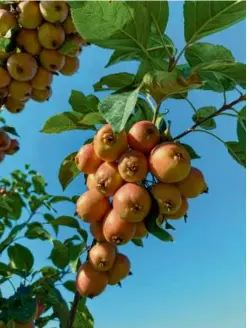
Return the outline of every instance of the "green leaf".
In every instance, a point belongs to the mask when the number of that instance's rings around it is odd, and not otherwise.
[[[140,121],[145,120],[152,121],[153,115],[153,111],[149,104],[143,99],[139,97],[136,104],[134,113],[130,115],[130,116],[125,127],[126,131],[130,131],[128,130],[136,123]]]
[[[60,275],[60,271],[57,269],[53,267],[49,266],[46,266],[44,267],[40,270],[42,274],[42,276],[46,278],[46,279],[50,279],[52,277],[59,277]]]
[[[215,62],[199,64],[200,65],[195,66],[193,70],[198,73],[202,73],[207,72],[215,73],[222,78],[230,79],[231,80],[238,84],[244,83],[245,85],[246,65],[242,63],[235,62],[215,61]]]
[[[12,210],[12,209],[9,204],[7,200],[9,200],[5,197],[7,196],[3,197],[0,197],[0,208],[1,208],[8,211],[9,212],[13,211]]]
[[[56,226],[58,225],[65,226],[73,228],[80,228],[78,221],[74,218],[69,216],[62,216],[50,222],[51,225]]]
[[[142,3],[146,6],[148,11],[151,16],[153,23],[154,28],[155,26],[156,33],[163,34],[166,28],[168,21],[169,14],[169,10],[168,1],[146,1]]]
[[[115,50],[112,54],[108,62],[105,67],[106,68],[123,61],[138,61],[142,60],[142,57],[140,51],[136,50],[137,51],[131,51],[127,52],[124,50]]]
[[[63,112],[63,113],[55,115],[49,118],[42,129],[41,132],[48,134],[58,134],[66,131],[77,130],[87,130],[94,129],[92,128],[94,127],[83,124],[78,123],[83,119],[83,115],[79,113],[75,112]]]
[[[87,242],[88,236],[88,235],[87,231],[82,229],[79,229],[77,230],[80,235],[85,242]]]
[[[189,75],[185,80],[181,73],[177,70],[173,70],[172,72],[160,70],[154,70],[149,73],[145,74],[143,79],[144,87],[145,91],[148,93],[158,102],[171,95],[179,93],[183,93],[188,90],[194,88],[198,88],[201,84],[200,79],[196,75]]]
[[[120,94],[111,95],[103,100],[99,105],[99,109],[105,119],[112,127],[115,132],[119,132],[123,130],[135,106],[137,101],[140,87],[131,92],[127,92]]]
[[[182,143],[180,144],[183,145],[188,152],[190,156],[191,159],[197,159],[201,158],[190,145]]]
[[[114,1],[110,3],[102,1],[87,1],[85,2],[70,2],[72,17],[77,31],[88,41],[101,47],[115,49],[133,51],[141,49],[146,46],[151,20],[147,8],[140,2],[130,2]]]
[[[93,317],[89,311],[85,304],[85,298],[82,298],[79,302],[75,316],[74,322],[73,324],[73,328],[82,328],[80,327],[87,328],[93,328],[94,326],[94,321]]]
[[[93,126],[97,124],[100,124],[105,123],[105,122],[101,114],[100,113],[92,112],[94,113],[89,113],[85,115],[81,121],[79,123],[81,124],[85,124],[89,126]]]
[[[146,228],[150,234],[154,235],[157,238],[165,242],[173,242],[174,240],[174,238],[165,230],[159,226],[158,226],[156,221],[159,215],[159,209],[158,205],[156,201],[150,193],[150,196],[152,200],[152,205],[150,211],[148,215],[145,219],[145,224]]]
[[[102,77],[98,82],[93,85],[95,93],[97,91],[117,90],[120,89],[129,85],[134,81],[135,77],[133,74],[127,73],[115,73],[117,74],[112,74]]]
[[[66,157],[61,164],[59,171],[59,181],[64,191],[68,185],[73,181],[80,172],[77,168],[75,163],[74,159],[77,154],[77,152],[74,152]]]
[[[82,114],[86,114],[94,112],[98,112],[98,105],[99,101],[97,97],[93,95],[90,95],[86,96],[81,92],[76,90],[72,90],[71,93],[69,100],[69,102],[73,110],[74,111]]]
[[[18,321],[20,325],[26,323],[32,317],[35,312],[37,304],[35,298],[31,295],[31,291],[28,292],[20,295],[16,294],[10,297],[8,303],[8,314],[11,319]]]
[[[18,193],[12,192],[11,192],[7,194],[5,198],[11,208],[11,211],[7,213],[7,217],[11,219],[17,220],[20,218],[22,211],[23,205],[23,201],[21,197]]]
[[[169,71],[168,70],[169,65],[168,61],[167,61],[162,58],[163,59],[156,58],[152,58],[152,60],[148,59],[143,60],[140,64],[136,75],[136,81],[141,82],[146,73],[149,73],[155,70]]]
[[[82,253],[86,251],[86,246],[85,242],[82,242],[82,243],[75,245],[73,244],[69,245],[68,249],[69,251],[69,262],[72,272],[74,273],[77,271],[80,257]]]
[[[135,245],[139,247],[143,247],[144,246],[143,243],[142,239],[132,239],[132,241],[131,239],[132,243],[136,244]]]
[[[61,54],[66,55],[70,55],[70,54],[78,51],[78,43],[75,39],[71,38],[67,38],[60,48],[59,48],[58,52]]]
[[[69,317],[69,311],[68,306],[66,302],[62,296],[59,290],[53,286],[50,286],[47,282],[43,282],[44,289],[45,293],[44,302],[49,305],[53,307],[53,311],[56,315],[56,317],[58,317],[60,325],[58,325],[62,328],[66,328]]]
[[[70,197],[62,196],[56,196],[52,197],[49,201],[51,203],[56,203],[65,201],[72,202],[73,202],[71,198]]]
[[[62,269],[66,267],[69,263],[69,256],[68,249],[63,243],[58,240],[54,240],[53,243],[54,246],[51,252],[50,258],[55,266],[56,266]]]
[[[0,276],[2,276],[7,277],[12,275],[12,268],[8,265],[2,262],[0,262]]]
[[[8,249],[8,254],[11,266],[17,269],[26,271],[28,273],[30,272],[33,266],[34,262],[34,258],[30,250],[24,246],[16,243],[14,246],[9,246]]]
[[[156,59],[164,60],[165,58],[169,58],[175,56],[176,52],[176,49],[174,45],[172,40],[165,34],[158,35],[154,33],[150,32],[148,42],[147,50],[150,55]]]
[[[209,43],[195,43],[188,47],[185,52],[185,56],[187,60],[191,67],[193,67],[203,63],[217,61],[225,61],[234,62],[234,58],[230,50],[222,46]],[[222,92],[226,90],[234,88],[234,83],[229,83],[229,80],[227,78],[223,77],[217,73],[205,72],[200,74],[200,76],[205,83],[202,87],[202,89],[212,90],[218,92]],[[228,87],[226,86],[228,82]]]
[[[43,216],[45,220],[49,223],[50,223],[54,220],[56,219],[50,214],[49,213],[45,213]],[[51,225],[51,226],[53,229],[57,237],[57,235],[59,230],[59,226],[55,226]]]
[[[207,107],[202,107],[197,110],[196,114],[193,115],[192,118],[195,123],[199,123],[206,118],[212,114],[217,110],[215,107],[209,106]],[[201,124],[199,126],[207,130],[211,130],[216,128],[216,123],[214,119],[212,118]]]
[[[48,231],[44,229],[41,223],[37,222],[33,222],[33,223],[28,224],[26,234],[25,232],[25,237],[29,238],[30,239],[50,240],[52,240],[52,237]]]
[[[63,285],[65,288],[73,293],[77,292],[76,291],[76,285],[75,280],[69,280],[65,282],[64,281]]]
[[[246,147],[246,106],[244,106],[239,113],[239,116],[237,124],[237,131],[238,139],[239,143],[243,146],[244,150]]]
[[[18,137],[20,137],[15,128],[11,126],[6,125],[2,127],[1,128],[1,129],[8,133]]]
[[[0,223],[0,238],[1,238],[4,232],[5,228],[4,224],[1,222]]]
[[[246,167],[246,148],[242,145],[244,144],[234,141],[227,141],[229,142],[225,142],[225,146],[226,146],[230,155],[241,165],[245,167]]]
[[[32,181],[34,189],[34,192],[38,194],[43,194],[45,193],[45,189],[46,183],[44,179],[41,175],[36,175],[32,177]]]
[[[7,52],[7,50],[11,44],[11,40],[7,38],[1,38],[0,41],[0,49]]]
[[[246,7],[245,1],[184,1],[184,23],[185,39],[187,43],[192,43],[202,38],[214,33],[222,30],[230,26],[235,24],[245,18],[245,5]]]

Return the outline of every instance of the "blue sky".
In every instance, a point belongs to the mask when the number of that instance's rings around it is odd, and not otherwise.
[[[206,134],[195,133],[189,135],[182,140],[191,145],[203,159],[194,161],[194,165],[204,172],[210,192],[190,202],[188,223],[176,222],[175,243],[166,244],[150,236],[145,241],[145,247],[141,249],[132,245],[122,246],[120,250],[128,255],[132,263],[133,276],[123,281],[123,288],[109,287],[103,295],[87,303],[95,318],[95,328],[141,328],[145,327],[160,328],[245,328],[245,170],[232,159],[223,145]],[[135,72],[137,68],[136,63],[123,63],[104,70],[111,52],[92,46],[85,49],[81,56],[81,66],[79,72],[73,77],[55,77],[53,84],[53,95],[49,102],[41,104],[30,101],[24,112],[18,115],[5,114],[8,123],[16,127],[21,136],[21,150],[17,155],[7,158],[1,166],[0,176],[7,176],[12,170],[23,167],[27,162],[47,179],[49,186],[49,193],[63,194],[57,178],[59,165],[65,156],[78,149],[91,134],[83,131],[66,133],[59,135],[44,135],[39,132],[47,119],[52,115],[69,109],[68,99],[72,89],[83,91],[86,95],[93,92],[92,85],[99,80],[101,76],[115,72]],[[231,50],[237,61],[245,62],[245,21],[203,40],[225,46]],[[172,120],[172,134],[177,134],[191,126],[192,111],[185,101],[167,101],[162,108],[170,110],[168,118]],[[184,46],[182,11],[182,2],[171,2],[170,7],[170,21],[166,32],[174,41],[179,50]],[[222,103],[222,95],[210,92],[193,91],[188,98],[198,107],[212,105],[219,107]],[[228,117],[219,117],[217,121],[217,134],[226,141],[236,139],[236,121]],[[46,257],[50,249],[49,243],[43,246],[40,253],[40,244],[36,242],[24,242],[28,246],[32,245],[33,251],[36,255],[36,265],[40,266],[47,263]],[[81,194],[85,189],[82,175],[66,190],[65,195]],[[60,215],[72,215],[74,208],[68,204],[60,205]],[[71,235],[70,229],[63,229],[60,235],[61,240]],[[227,99],[234,100],[238,95],[232,92]],[[72,293],[65,293],[68,300],[72,297]],[[98,93],[99,98],[105,97],[103,93]],[[6,292],[11,293],[10,289],[6,285]]]

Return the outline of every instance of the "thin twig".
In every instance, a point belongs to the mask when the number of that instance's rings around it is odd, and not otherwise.
[[[228,104],[225,104],[219,109],[218,110],[207,117],[199,122],[196,123],[182,133],[176,136],[173,140],[176,140],[181,138],[194,131],[196,128],[210,119],[211,119],[221,114],[223,111],[231,109],[234,106],[240,102],[245,101],[246,99],[246,95],[241,95],[239,98],[232,102]]]
[[[207,134],[213,137],[222,143],[225,144],[225,142],[219,137],[213,133],[205,130],[199,129],[195,129],[197,130],[193,130],[193,132],[202,132]]]

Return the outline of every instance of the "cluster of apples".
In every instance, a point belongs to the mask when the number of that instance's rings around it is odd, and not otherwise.
[[[3,162],[4,159],[6,155],[12,155],[16,153],[20,148],[19,143],[17,139],[12,139],[6,132],[1,129],[0,130],[0,163]]]
[[[23,110],[26,103],[30,98],[38,102],[44,102],[50,98],[52,91],[51,86],[54,74],[72,75],[79,69],[79,61],[78,57],[85,42],[77,33],[70,14],[70,10],[66,1],[14,1],[10,4],[0,4],[0,38],[4,38],[11,31],[16,30],[15,35],[16,48],[10,52],[6,52],[0,48],[0,106],[4,105],[6,109],[12,113],[17,113]],[[67,55],[60,54],[59,50],[65,41],[74,45]]]
[[[109,123],[100,128],[94,137],[93,143],[84,145],[76,155],[75,162],[79,170],[87,176],[87,191],[79,197],[76,207],[76,213],[84,221],[90,223],[90,230],[92,235],[97,242],[88,252],[88,261],[80,267],[77,277],[77,290],[81,295],[89,297],[97,296],[106,288],[107,284],[117,284],[129,274],[130,262],[126,256],[118,252],[117,246],[123,245],[134,239],[144,238],[148,233],[145,224],[145,220],[150,213],[152,202],[156,201],[160,212],[156,222],[161,225],[165,219],[180,219],[186,215],[188,207],[188,198],[193,198],[208,190],[202,172],[196,168],[191,166],[190,156],[184,146],[177,142],[164,141],[155,125],[149,121],[140,121],[132,126],[128,133],[124,130],[119,133],[115,133]],[[146,180],[150,176],[150,180]]]

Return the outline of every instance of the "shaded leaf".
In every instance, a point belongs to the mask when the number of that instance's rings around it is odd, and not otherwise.
[[[47,266],[45,267],[44,267],[40,270],[43,276],[44,277],[48,279],[52,277],[57,277],[57,279],[60,275],[60,271],[57,269],[53,267]]]
[[[139,88],[138,88],[132,92],[128,92],[120,94],[111,95],[103,100],[99,105],[99,109],[105,119],[112,127],[115,132],[119,132],[124,129],[129,117],[134,109],[137,101],[139,92]]]
[[[65,201],[72,202],[72,199],[70,197],[62,196],[56,196],[52,197],[49,201],[51,203],[56,203]]]
[[[2,127],[1,128],[1,129],[8,133],[13,135],[19,137],[19,135],[14,127],[6,125]]]
[[[94,129],[92,128],[94,127],[83,124],[78,123],[83,119],[83,115],[79,113],[75,112],[63,112],[63,113],[55,115],[49,118],[42,129],[41,132],[48,134],[58,134],[66,131],[77,130],[81,130]]]
[[[166,221],[165,225],[165,229],[170,230],[176,230],[170,223]]]
[[[23,205],[23,201],[21,197],[18,193],[13,192],[9,192],[6,196],[5,199],[8,203],[11,209],[11,211],[7,213],[6,214],[8,218],[17,220],[20,218],[22,211]]]
[[[209,43],[204,43],[196,43],[187,48],[185,52],[185,56],[187,60],[191,67],[193,67],[202,63],[209,62],[218,61],[220,60],[234,62],[234,58],[230,50],[220,45],[216,45]],[[203,89],[212,90],[218,92],[222,92],[225,90],[230,90],[234,88],[234,83],[230,80],[222,76],[217,73],[212,72],[205,72],[200,74],[200,76],[205,82],[201,88]]]
[[[28,224],[26,234],[25,232],[25,237],[29,238],[30,239],[35,239],[48,240],[52,240],[52,237],[48,231],[44,229],[41,223],[37,222],[33,222],[33,223]]]
[[[148,215],[145,219],[145,224],[146,228],[150,234],[154,235],[157,238],[165,242],[170,242],[174,241],[174,238],[165,230],[159,226],[158,226],[156,221],[159,215],[159,207],[156,201],[150,193],[150,196],[152,200],[152,205],[150,211]]]
[[[130,115],[130,116],[125,127],[126,132],[127,131],[136,123],[140,121],[145,120],[152,121],[153,115],[154,114],[152,109],[148,103],[143,99],[139,97],[138,98],[135,108],[134,113]]]
[[[63,43],[61,47],[59,48],[58,52],[61,54],[66,55],[70,55],[70,54],[78,51],[78,43],[75,39],[71,38],[67,38]]]
[[[143,247],[143,243],[142,239],[133,239],[131,240],[133,244],[134,243],[136,246]]]
[[[242,63],[235,62],[215,61],[216,62],[206,63],[200,64],[194,67],[194,71],[199,73],[206,72],[217,73],[217,76],[219,76],[223,78],[229,79],[233,81],[237,84],[241,84],[241,83],[245,84],[246,69],[246,65]]]
[[[181,71],[175,70],[171,72],[160,70],[155,70],[145,74],[143,79],[144,87],[145,91],[148,93],[158,102],[171,95],[179,93],[184,93],[184,92],[193,88],[198,88],[201,84],[200,80],[196,74],[190,75],[188,77],[184,78]]]
[[[158,35],[154,33],[150,32],[149,36],[148,45],[148,49],[147,50],[151,56],[157,59],[164,60],[165,58],[169,58],[175,56],[176,52],[176,49],[172,41],[166,34],[164,35]],[[157,69],[159,68],[158,66]]]
[[[227,141],[229,142],[225,142],[225,146],[226,146],[230,155],[241,165],[245,167],[246,167],[246,149],[243,144],[240,143],[235,141]]]
[[[151,16],[153,23],[154,28],[155,26],[156,33],[163,34],[166,28],[168,21],[169,14],[169,10],[168,1],[146,1],[142,3],[147,7],[148,11]]]
[[[191,43],[202,38],[206,36],[222,30],[240,21],[245,18],[245,1],[184,1],[184,24],[185,38],[187,43]]]
[[[0,223],[0,238],[1,238],[4,232],[5,228],[4,224],[1,222]]]
[[[62,269],[66,267],[69,263],[69,257],[68,248],[61,242],[57,240],[54,240],[53,243],[54,246],[51,252],[50,258],[55,266],[56,266]]]
[[[85,298],[82,298],[79,302],[75,316],[74,325],[73,323],[73,328],[79,328],[83,327],[88,328],[93,328],[94,326],[94,321],[93,317],[89,311],[85,304]]]
[[[49,223],[50,223],[54,220],[56,219],[50,214],[49,213],[45,213],[43,216],[45,220]],[[55,226],[51,225],[51,226],[53,229],[56,235],[57,235],[59,230],[59,226]]]
[[[7,210],[9,212],[13,211],[12,210],[12,209],[9,204],[6,197],[0,197],[0,208]]]
[[[68,185],[73,181],[80,172],[77,168],[75,163],[74,159],[77,154],[77,152],[74,152],[66,157],[61,164],[59,171],[59,181],[64,191]]]
[[[237,124],[237,131],[238,139],[239,143],[244,147],[242,148],[246,148],[246,106],[244,106],[239,113],[239,116]]]
[[[9,317],[19,322],[20,325],[26,323],[32,316],[35,312],[37,304],[35,299],[32,295],[30,290],[28,293],[24,293],[24,294],[20,293],[19,295],[17,294],[14,295],[9,298],[8,307],[8,311]]]
[[[115,50],[112,54],[108,62],[105,67],[107,67],[106,68],[123,61],[138,61],[142,60],[142,57],[139,51],[140,50],[131,51],[127,52],[124,50]]]
[[[27,273],[31,271],[32,268],[34,263],[34,258],[30,250],[24,246],[16,243],[14,246],[9,246],[8,249],[8,254],[11,266],[14,268],[21,270],[25,270]]]
[[[215,107],[209,106],[207,107],[202,107],[197,110],[196,114],[194,114],[192,118],[195,123],[199,123],[206,118],[212,114],[217,110]],[[211,130],[216,128],[216,123],[214,119],[212,118],[205,122],[200,124],[200,128],[201,127],[207,130]]]
[[[198,159],[202,157],[200,156],[199,156],[191,146],[187,144],[181,143],[181,145],[183,145],[185,147],[189,154],[191,159]]]
[[[56,226],[58,225],[70,227],[74,228],[78,228],[80,227],[78,222],[75,218],[68,216],[61,216],[56,219],[51,221],[50,223],[52,226]]]
[[[77,270],[78,262],[82,253],[85,251],[86,251],[86,245],[83,241],[82,243],[75,245],[73,244],[69,245],[68,249],[69,251],[69,261],[72,272],[75,273]]]
[[[65,328],[67,325],[68,320],[69,316],[69,311],[68,306],[62,295],[58,289],[53,286],[51,286],[46,282],[43,283],[43,284],[45,292],[44,302],[49,305],[52,306],[54,312],[58,318],[60,323],[60,328]]]
[[[0,276],[2,276],[6,277],[11,276],[12,272],[12,268],[8,265],[2,262],[0,262]]]
[[[85,124],[90,126],[93,125],[105,123],[105,121],[100,113],[92,112],[94,113],[90,113],[86,114],[80,122],[80,124]]]
[[[72,107],[73,111],[83,114],[86,114],[94,112],[98,112],[98,105],[99,101],[97,97],[93,95],[91,95],[85,96],[81,91],[73,90],[72,89],[71,94],[69,100],[69,102]]]
[[[102,77],[98,82],[93,85],[94,89],[94,91],[102,91],[113,90],[117,90],[129,85],[134,81],[135,77],[133,74],[127,73],[115,73],[117,74],[112,74]]]
[[[32,181],[35,193],[39,194],[43,194],[45,193],[45,189],[46,183],[44,179],[41,175],[36,175],[32,177]]]
[[[85,242],[87,242],[88,236],[88,234],[86,230],[82,229],[79,229],[77,230],[80,235]]]
[[[76,291],[76,285],[75,280],[69,280],[65,282],[64,281],[63,285],[65,288],[73,293],[77,292]]]

